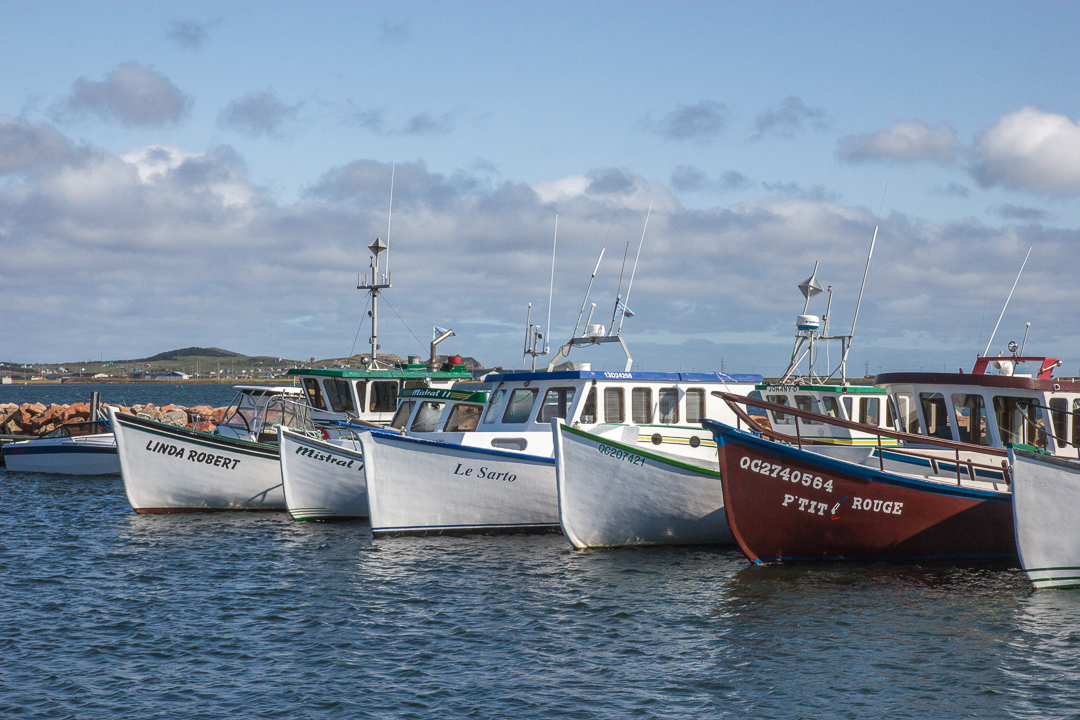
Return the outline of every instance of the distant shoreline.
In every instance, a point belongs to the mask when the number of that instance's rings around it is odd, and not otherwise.
[[[166,380],[154,379],[100,378],[66,378],[61,380],[14,380],[10,383],[1,386],[11,387],[24,385],[45,386],[73,385],[77,384],[88,385],[107,385],[111,384],[136,385],[174,385],[197,384],[229,384],[274,385],[293,384],[291,378],[210,378]]]

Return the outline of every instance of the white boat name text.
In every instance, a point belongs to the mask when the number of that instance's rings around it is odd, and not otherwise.
[[[739,464],[741,468],[772,477],[777,477],[787,481],[816,489],[825,489],[830,494],[833,490],[833,483],[831,479],[826,480],[813,474],[790,469],[780,465],[762,461],[743,456]]]

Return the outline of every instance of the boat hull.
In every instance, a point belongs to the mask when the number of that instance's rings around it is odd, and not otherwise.
[[[999,558],[1016,556],[1010,494],[955,486],[884,472],[766,440],[721,424],[705,421],[717,441],[727,517],[734,537],[748,558],[755,563],[800,560]]]
[[[568,540],[577,548],[663,545],[730,544],[734,542],[725,513],[720,472],[661,456],[559,423],[554,429],[560,524]]]
[[[1080,587],[1080,527],[1076,520],[1076,508],[1080,506],[1080,463],[1061,460],[1015,449],[1010,451],[1014,488],[1014,512],[1016,539],[1021,565],[1035,589]]]
[[[265,510],[282,511],[286,509],[277,447],[193,431],[119,413],[110,409],[125,490],[131,507],[138,513],[176,513],[180,512]]]
[[[494,533],[557,532],[559,528],[554,459],[488,450],[401,436],[365,432],[360,434],[372,529],[374,536]]]
[[[280,465],[284,496],[289,514],[294,520],[321,521],[365,518],[369,515],[366,482],[363,472],[363,457],[358,444],[352,449],[333,443],[319,440],[279,427]]]
[[[9,472],[32,472],[73,475],[103,475],[120,473],[120,466],[114,437],[112,433],[74,438],[38,439],[7,444],[3,448],[4,461]]]

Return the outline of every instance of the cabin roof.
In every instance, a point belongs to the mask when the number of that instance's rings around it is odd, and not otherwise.
[[[294,368],[287,371],[288,376],[315,376],[357,379],[422,379],[426,378],[441,379],[473,379],[470,371],[464,369],[460,370],[441,371],[398,369],[399,368],[380,370],[336,369],[306,369]]]
[[[1045,392],[1061,391],[1070,392],[1080,392],[1080,382],[1051,379],[1045,380],[1030,377],[961,373],[911,372],[881,373],[874,378],[875,385],[881,386],[890,385],[951,385],[968,387],[977,386],[1001,389],[1029,390]]]
[[[583,379],[606,380],[628,380],[646,382],[708,382],[761,383],[764,377],[757,374],[686,373],[598,371],[582,370],[581,371],[529,372],[512,372],[487,375],[484,380],[491,383],[555,380],[574,380]]]

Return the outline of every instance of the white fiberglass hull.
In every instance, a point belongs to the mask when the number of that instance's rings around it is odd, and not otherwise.
[[[660,545],[728,544],[734,542],[725,513],[719,472],[682,461],[667,458],[641,449],[558,424],[552,424],[555,442],[560,521],[564,534],[576,548]]]
[[[110,407],[110,415],[115,432],[122,475],[128,500],[134,510],[140,513],[162,513],[225,510],[285,510],[278,449],[274,446],[212,435],[118,413]]]
[[[1022,566],[1035,589],[1080,587],[1080,525],[1077,521],[1076,507],[1080,507],[1080,462],[1063,460],[1014,449],[1010,451],[1012,471],[1014,528],[1017,548]]]
[[[358,444],[350,448],[354,441],[339,440],[333,443],[319,440],[279,427],[279,437],[281,476],[287,509],[294,520],[330,520],[368,517],[368,502],[363,457]]]
[[[100,475],[120,473],[120,467],[114,434],[108,433],[71,438],[43,438],[4,444],[3,451],[6,468],[11,472],[32,472],[77,475]]]
[[[365,432],[360,434],[372,529],[376,536],[392,534],[463,534],[481,532],[545,532],[558,530],[558,510],[553,459],[477,448],[400,436]]]

